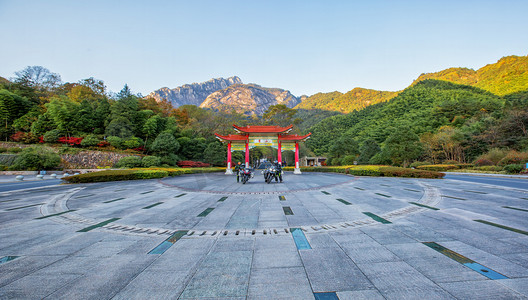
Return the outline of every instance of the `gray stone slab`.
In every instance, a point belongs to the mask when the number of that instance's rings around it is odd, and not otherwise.
[[[12,282],[28,275],[47,266],[52,264],[57,261],[62,259],[66,256],[27,256],[23,257],[20,257],[10,262],[4,263],[0,266],[1,270],[0,275],[0,287],[4,286]]]
[[[283,235],[275,236],[276,235],[268,236],[261,236],[255,239],[255,250],[272,249],[278,249],[276,248],[287,250],[297,250],[295,243],[291,234],[287,234]]]
[[[485,276],[443,255],[438,257],[424,258],[415,258],[404,261],[417,270],[435,283],[444,282],[469,281],[474,280],[484,280],[488,278]]]
[[[89,274],[92,270],[100,265],[101,259],[98,257],[74,256],[70,256],[59,260],[51,264],[32,273],[32,275],[43,275],[66,274],[81,274],[79,275]]]
[[[164,271],[166,270],[178,272],[182,272],[187,270],[194,269],[200,264],[210,250],[214,242],[214,239],[204,239],[184,240],[182,239],[160,256],[156,255],[150,254],[150,256],[159,256],[148,268],[150,270],[155,270]],[[200,242],[202,246],[199,246]]]
[[[251,276],[249,284],[248,299],[268,299],[272,298],[277,299],[297,299],[302,300],[309,299],[313,299],[313,293],[303,267],[290,267],[288,268],[262,269],[252,269]]]
[[[384,296],[388,291],[401,291],[407,289],[431,291],[439,290],[437,285],[415,269],[405,262],[382,262],[380,263],[374,263],[358,264],[358,267]]]
[[[158,236],[155,236],[151,237],[143,237],[139,240],[132,243],[129,247],[125,248],[117,254],[145,254],[152,250],[153,249],[161,243],[160,237]]]
[[[252,251],[232,251],[230,252],[214,252],[209,254],[205,259],[186,287],[181,295],[182,299],[202,297],[242,297],[247,295],[247,293],[252,256]]]
[[[405,261],[413,259],[430,258],[435,258],[443,256],[443,255],[427,246],[421,243],[411,243],[409,244],[396,244],[386,245],[385,247],[399,257]]]
[[[112,299],[121,299],[125,300],[132,299],[178,299],[187,281],[190,277],[189,272],[182,272],[154,270],[146,270],[133,279],[128,285],[118,292]]]
[[[505,279],[498,281],[497,282],[527,297],[528,299],[528,278],[519,278],[517,279]]]
[[[342,244],[348,243],[353,244],[378,243],[375,240],[358,229],[352,229],[348,230],[331,232],[328,233],[337,243]]]
[[[372,288],[372,285],[356,266],[340,248],[322,248],[321,249],[301,250],[300,254],[314,292],[340,291],[355,290],[362,290]]]
[[[374,226],[372,227],[367,227],[361,228],[361,231],[368,235],[379,243],[383,245],[392,244],[399,244],[410,243],[415,242],[415,240],[404,234],[394,229],[387,227]]]
[[[447,248],[465,256],[477,262],[478,263],[496,271],[510,278],[528,277],[528,269],[510,261],[489,253],[481,250],[472,246],[460,242],[455,241],[451,242],[443,242],[442,245]]]
[[[254,251],[253,260],[253,268],[257,269],[270,268],[300,267],[302,267],[302,262],[296,249],[271,248],[266,248],[268,249],[256,250]]]
[[[313,249],[326,248],[334,248],[338,247],[338,245],[335,241],[328,233],[324,232],[320,232],[318,233],[314,233],[306,234],[307,239]]]
[[[104,257],[111,257],[133,245],[137,241],[131,240],[126,240],[122,241],[103,241],[95,243],[89,246],[84,248],[76,253],[76,256]]]
[[[64,274],[58,273],[56,274],[34,275],[28,275],[5,286],[0,289],[0,299],[43,299],[58,289],[82,275],[70,274]]]
[[[433,229],[435,227],[431,227],[428,225],[433,225],[432,222],[428,222],[424,225],[417,224],[413,222],[411,223],[405,223],[401,225],[399,224],[395,224],[390,228],[397,230],[413,239],[420,242],[438,241],[450,241],[454,239],[444,235],[438,232]],[[411,215],[408,219],[412,219],[415,216]]]
[[[349,257],[356,263],[373,263],[377,262],[398,261],[402,259],[395,255],[385,247],[381,245],[376,242],[354,243],[346,242],[340,242],[339,244]]]
[[[526,253],[519,253],[509,254],[505,254],[501,255],[501,258],[503,258],[509,261],[519,265],[525,268],[528,268],[528,252],[524,252]],[[528,251],[528,248],[524,249]]]
[[[253,251],[255,238],[251,237],[225,237],[221,236],[216,242],[213,247],[212,251],[216,252],[235,251]]]
[[[385,298],[376,290],[360,290],[358,291],[347,291],[337,292],[337,297],[338,295],[339,300],[384,300]]]
[[[144,255],[140,256],[134,255],[116,255],[116,256],[99,261],[99,265],[93,269],[90,273],[83,276],[65,285],[50,295],[50,299],[76,299],[80,298],[91,299],[95,299],[110,298],[124,288],[127,284],[147,267],[152,262],[155,257]]]
[[[440,286],[452,295],[459,299],[471,299],[477,297],[480,299],[526,299],[526,296],[520,294],[504,286],[497,281],[486,280],[484,281],[470,281],[446,283],[439,283]]]
[[[382,291],[382,295],[387,299],[395,299],[393,300],[405,299],[457,299],[444,290],[438,287],[405,287],[394,289],[386,290]]]

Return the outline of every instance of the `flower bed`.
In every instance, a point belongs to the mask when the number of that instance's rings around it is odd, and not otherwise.
[[[210,164],[201,162],[199,161],[180,161],[176,163],[178,164],[177,165],[182,168],[197,168],[210,167]]]

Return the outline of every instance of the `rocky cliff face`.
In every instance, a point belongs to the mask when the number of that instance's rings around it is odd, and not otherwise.
[[[248,115],[261,115],[272,105],[283,104],[291,108],[300,103],[301,99],[294,96],[288,91],[276,88],[265,88],[255,84],[236,84],[210,94],[199,107],[229,112],[234,111]]]
[[[157,90],[149,94],[147,97],[151,97],[159,101],[166,98],[175,107],[189,104],[198,106],[211,94],[219,90],[221,90],[235,84],[242,84],[242,80],[237,75],[226,79],[222,78],[212,79],[208,81],[200,83],[186,84],[182,86],[172,89],[165,87]]]

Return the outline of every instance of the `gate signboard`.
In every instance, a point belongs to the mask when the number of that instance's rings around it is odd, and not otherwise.
[[[232,152],[235,151],[245,151],[245,144],[235,143],[234,142],[231,146],[231,150]]]
[[[281,151],[295,151],[295,144],[289,143],[291,144],[286,144],[282,143],[281,146]]]
[[[250,136],[249,141],[250,146],[271,146],[276,148],[278,144],[278,138],[276,137],[251,137]]]

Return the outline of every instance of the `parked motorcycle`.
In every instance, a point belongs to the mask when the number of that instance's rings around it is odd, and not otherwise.
[[[275,165],[270,165],[264,172],[264,176],[265,182],[269,184],[274,178],[276,182],[279,180],[280,177],[282,183],[282,179],[281,172]]]
[[[245,168],[241,171],[242,179],[242,183],[245,184],[249,179],[253,177],[253,173],[251,168]]]

